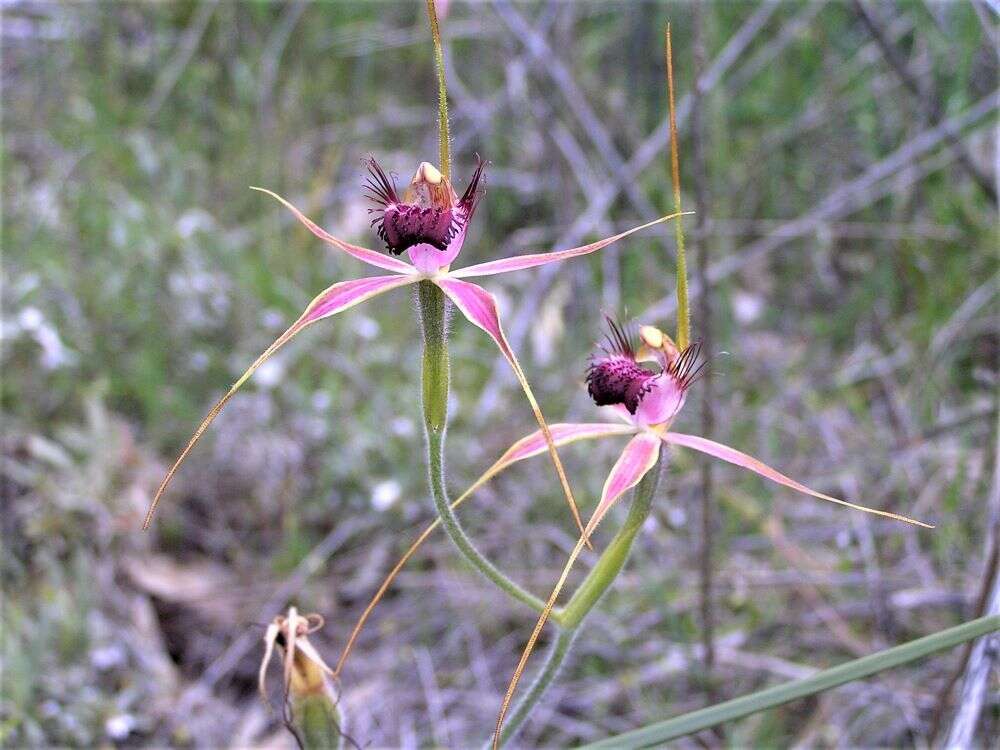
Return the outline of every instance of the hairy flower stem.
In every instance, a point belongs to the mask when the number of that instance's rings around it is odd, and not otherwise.
[[[562,610],[562,626],[566,628],[576,628],[583,620],[615,580],[629,557],[633,542],[649,515],[660,477],[660,468],[654,468],[640,482],[636,487],[629,513],[624,524],[601,555],[598,561]]]
[[[438,107],[439,123],[439,169],[446,179],[450,179],[450,140],[446,82],[443,48],[439,24],[436,11],[435,0],[426,0],[427,5],[428,17],[434,47],[435,61],[435,67],[437,75],[439,103]]]
[[[502,733],[500,743],[502,745],[511,739],[530,715],[558,674],[577,634],[577,628],[570,629],[559,629],[547,655],[545,663],[537,675],[526,693],[516,707],[512,710],[511,716]]]
[[[554,679],[569,652],[570,647],[585,618],[616,579],[627,561],[635,538],[649,516],[658,484],[661,468],[656,468],[648,473],[636,487],[629,513],[625,522],[562,611],[558,620],[554,609],[551,616],[560,626],[545,663],[529,689],[513,711],[509,721],[505,724],[495,745],[499,747],[511,739],[530,714]],[[582,547],[579,543],[576,550],[577,554]]]
[[[430,281],[422,281],[417,287],[424,343],[422,369],[422,393],[431,489],[436,509],[445,532],[464,557],[489,580],[514,599],[523,602],[537,612],[542,612],[545,606],[543,601],[525,590],[509,578],[478,551],[461,526],[451,507],[445,483],[444,466],[444,453],[447,422],[447,406],[450,383],[450,372],[447,341],[447,301],[443,292]]]

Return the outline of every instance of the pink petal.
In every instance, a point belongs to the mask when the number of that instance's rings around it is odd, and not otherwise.
[[[325,290],[312,301],[295,325],[300,326],[299,330],[309,324],[347,309],[382,293],[420,281],[416,276],[393,276],[369,277],[336,283]]]
[[[311,231],[315,236],[346,253],[368,264],[379,268],[404,274],[412,274],[416,271],[410,264],[379,252],[348,243],[331,235],[317,225],[283,197],[267,189],[256,187],[250,189],[267,194],[281,203],[291,211],[295,217]]]
[[[501,326],[496,301],[492,294],[473,283],[460,281],[450,277],[436,279],[435,283],[448,295],[468,320],[488,333],[512,365],[516,361]]]
[[[635,430],[632,426],[601,423],[578,423],[574,424],[558,423],[550,425],[550,432],[556,446],[562,446],[580,440],[633,434]],[[509,448],[490,470],[493,475],[514,463],[541,454],[547,450],[547,441],[540,430],[521,439]]]
[[[627,491],[636,485],[650,469],[654,467],[659,459],[660,441],[654,434],[644,432],[637,435],[628,443],[608,476],[603,489],[601,501],[590,520],[584,533],[588,538],[614,503]]]
[[[575,501],[547,424],[524,373],[508,343],[501,326],[495,298],[488,292],[477,285],[445,276],[433,280],[451,299],[468,320],[488,333],[505,356],[522,388],[545,438],[547,446],[569,506],[579,529],[583,531],[583,527]]]
[[[817,492],[790,478],[752,457],[728,446],[697,436],[671,432],[661,435],[664,442],[694,449],[749,470],[777,483],[811,496],[858,510],[891,518],[927,528],[934,528],[934,526],[896,514],[870,508],[845,501]]]
[[[590,244],[566,250],[544,253],[521,255],[474,265],[450,273],[453,278],[461,278],[490,275],[525,269],[592,253],[632,234],[682,215],[675,213]]]
[[[394,275],[359,279],[334,284],[318,295],[294,323],[260,355],[210,411],[201,423],[159,486],[146,516],[143,528],[148,528],[160,499],[181,464],[228,401],[261,365],[304,328],[321,319],[345,310],[386,291],[418,281],[418,277]]]

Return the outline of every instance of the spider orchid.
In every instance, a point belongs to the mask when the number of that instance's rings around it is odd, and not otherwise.
[[[592,360],[586,378],[589,393],[597,405],[608,406],[624,421],[624,425],[576,424],[553,424],[551,431],[557,444],[580,439],[623,435],[632,436],[606,478],[599,504],[570,555],[528,640],[503,700],[495,730],[493,748],[499,748],[503,722],[520,679],[540,632],[551,612],[574,563],[593,531],[617,500],[637,484],[658,463],[663,445],[689,448],[748,470],[779,484],[819,499],[928,528],[933,526],[900,515],[855,504],[818,492],[786,476],[755,458],[730,447],[702,437],[669,431],[670,425],[683,406],[690,386],[697,380],[705,365],[699,362],[701,344],[697,342],[680,351],[669,336],[653,326],[640,327],[641,346],[636,351],[626,330],[609,319],[611,331],[600,351]],[[536,434],[520,440],[505,455],[506,465],[539,453]],[[657,371],[650,371],[642,365],[652,361]]]
[[[365,188],[374,204],[372,226],[386,246],[386,254],[355,245],[330,235],[280,195],[262,188],[253,188],[278,200],[320,240],[371,266],[391,272],[391,275],[371,276],[335,283],[316,296],[296,321],[265,350],[208,413],[158,487],[142,527],[147,529],[162,495],[183,461],[228,401],[265,361],[306,327],[384,293],[425,280],[438,286],[472,324],[483,330],[494,341],[513,370],[531,406],[578,527],[583,527],[552,437],[532,391],[502,329],[495,297],[480,286],[463,279],[516,271],[565,260],[597,251],[634,233],[681,215],[672,214],[589,244],[565,250],[508,257],[455,270],[450,268],[465,243],[466,233],[483,193],[480,188],[485,164],[480,161],[461,199],[455,192],[449,180],[429,162],[422,162],[400,198],[394,180],[370,157]],[[410,264],[398,257],[407,253]]]
[[[640,345],[637,349],[625,327],[608,319],[610,331],[589,365],[586,376],[588,391],[596,405],[606,407],[619,419],[619,423],[553,423],[549,428],[557,447],[584,440],[631,437],[607,477],[599,504],[586,527],[581,543],[588,538],[616,501],[639,482],[658,463],[662,445],[674,445],[698,451],[748,470],[777,483],[814,497],[848,507],[929,528],[933,526],[900,515],[855,504],[816,491],[786,476],[755,458],[722,444],[699,436],[669,431],[670,425],[684,405],[688,391],[701,375],[707,363],[700,358],[701,346],[699,341],[680,351],[669,336],[653,326],[642,326],[639,330]],[[514,464],[545,452],[547,443],[540,430],[514,443],[483,475],[453,502],[453,508],[463,503],[491,479]],[[420,535],[388,575],[355,626],[334,670],[339,675],[359,634],[371,613],[396,576],[420,546],[441,523],[436,519]],[[645,367],[648,362],[655,366],[652,370]]]

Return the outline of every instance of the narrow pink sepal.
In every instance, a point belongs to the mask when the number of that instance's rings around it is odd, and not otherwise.
[[[475,284],[444,276],[434,281],[451,299],[468,320],[488,333],[494,340],[506,358],[517,371],[516,361],[501,326],[495,298],[489,292]]]
[[[601,423],[557,423],[549,426],[554,443],[559,447],[579,440],[634,434],[635,430],[632,426]],[[547,445],[543,432],[539,430],[523,438],[511,446],[495,464],[502,469],[511,464],[547,452]]]
[[[462,278],[491,275],[525,269],[554,262],[558,262],[597,251],[632,234],[677,217],[682,214],[671,214],[604,239],[582,246],[566,250],[509,257],[494,261],[487,262],[452,271],[450,275],[455,278]]]
[[[419,281],[418,277],[394,275],[369,277],[336,283],[317,295],[304,312],[297,323],[301,327],[349,308],[386,291]]]
[[[859,505],[820,493],[784,475],[755,458],[730,447],[699,436],[670,432],[662,434],[663,441],[669,444],[678,445],[696,450],[746,469],[777,483],[816,498],[821,499],[858,510],[910,523],[927,528],[934,528],[933,526],[904,516]]]
[[[291,211],[295,217],[311,231],[316,237],[363,262],[382,269],[404,274],[415,274],[417,269],[403,261],[373,250],[351,244],[331,235],[312,221],[288,201],[279,195],[267,189],[252,186],[251,189],[268,195],[278,201]]]
[[[618,460],[612,469],[605,483],[600,502],[585,530],[585,536],[589,537],[614,503],[627,491],[636,485],[650,469],[654,467],[659,459],[660,439],[648,432],[638,434],[627,444]]]

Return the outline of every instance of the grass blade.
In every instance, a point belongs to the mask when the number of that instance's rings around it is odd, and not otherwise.
[[[886,650],[828,669],[808,678],[779,685],[661,722],[584,746],[587,750],[602,748],[644,748],[699,731],[765,710],[897,667],[1000,629],[1000,614],[980,618]]]

